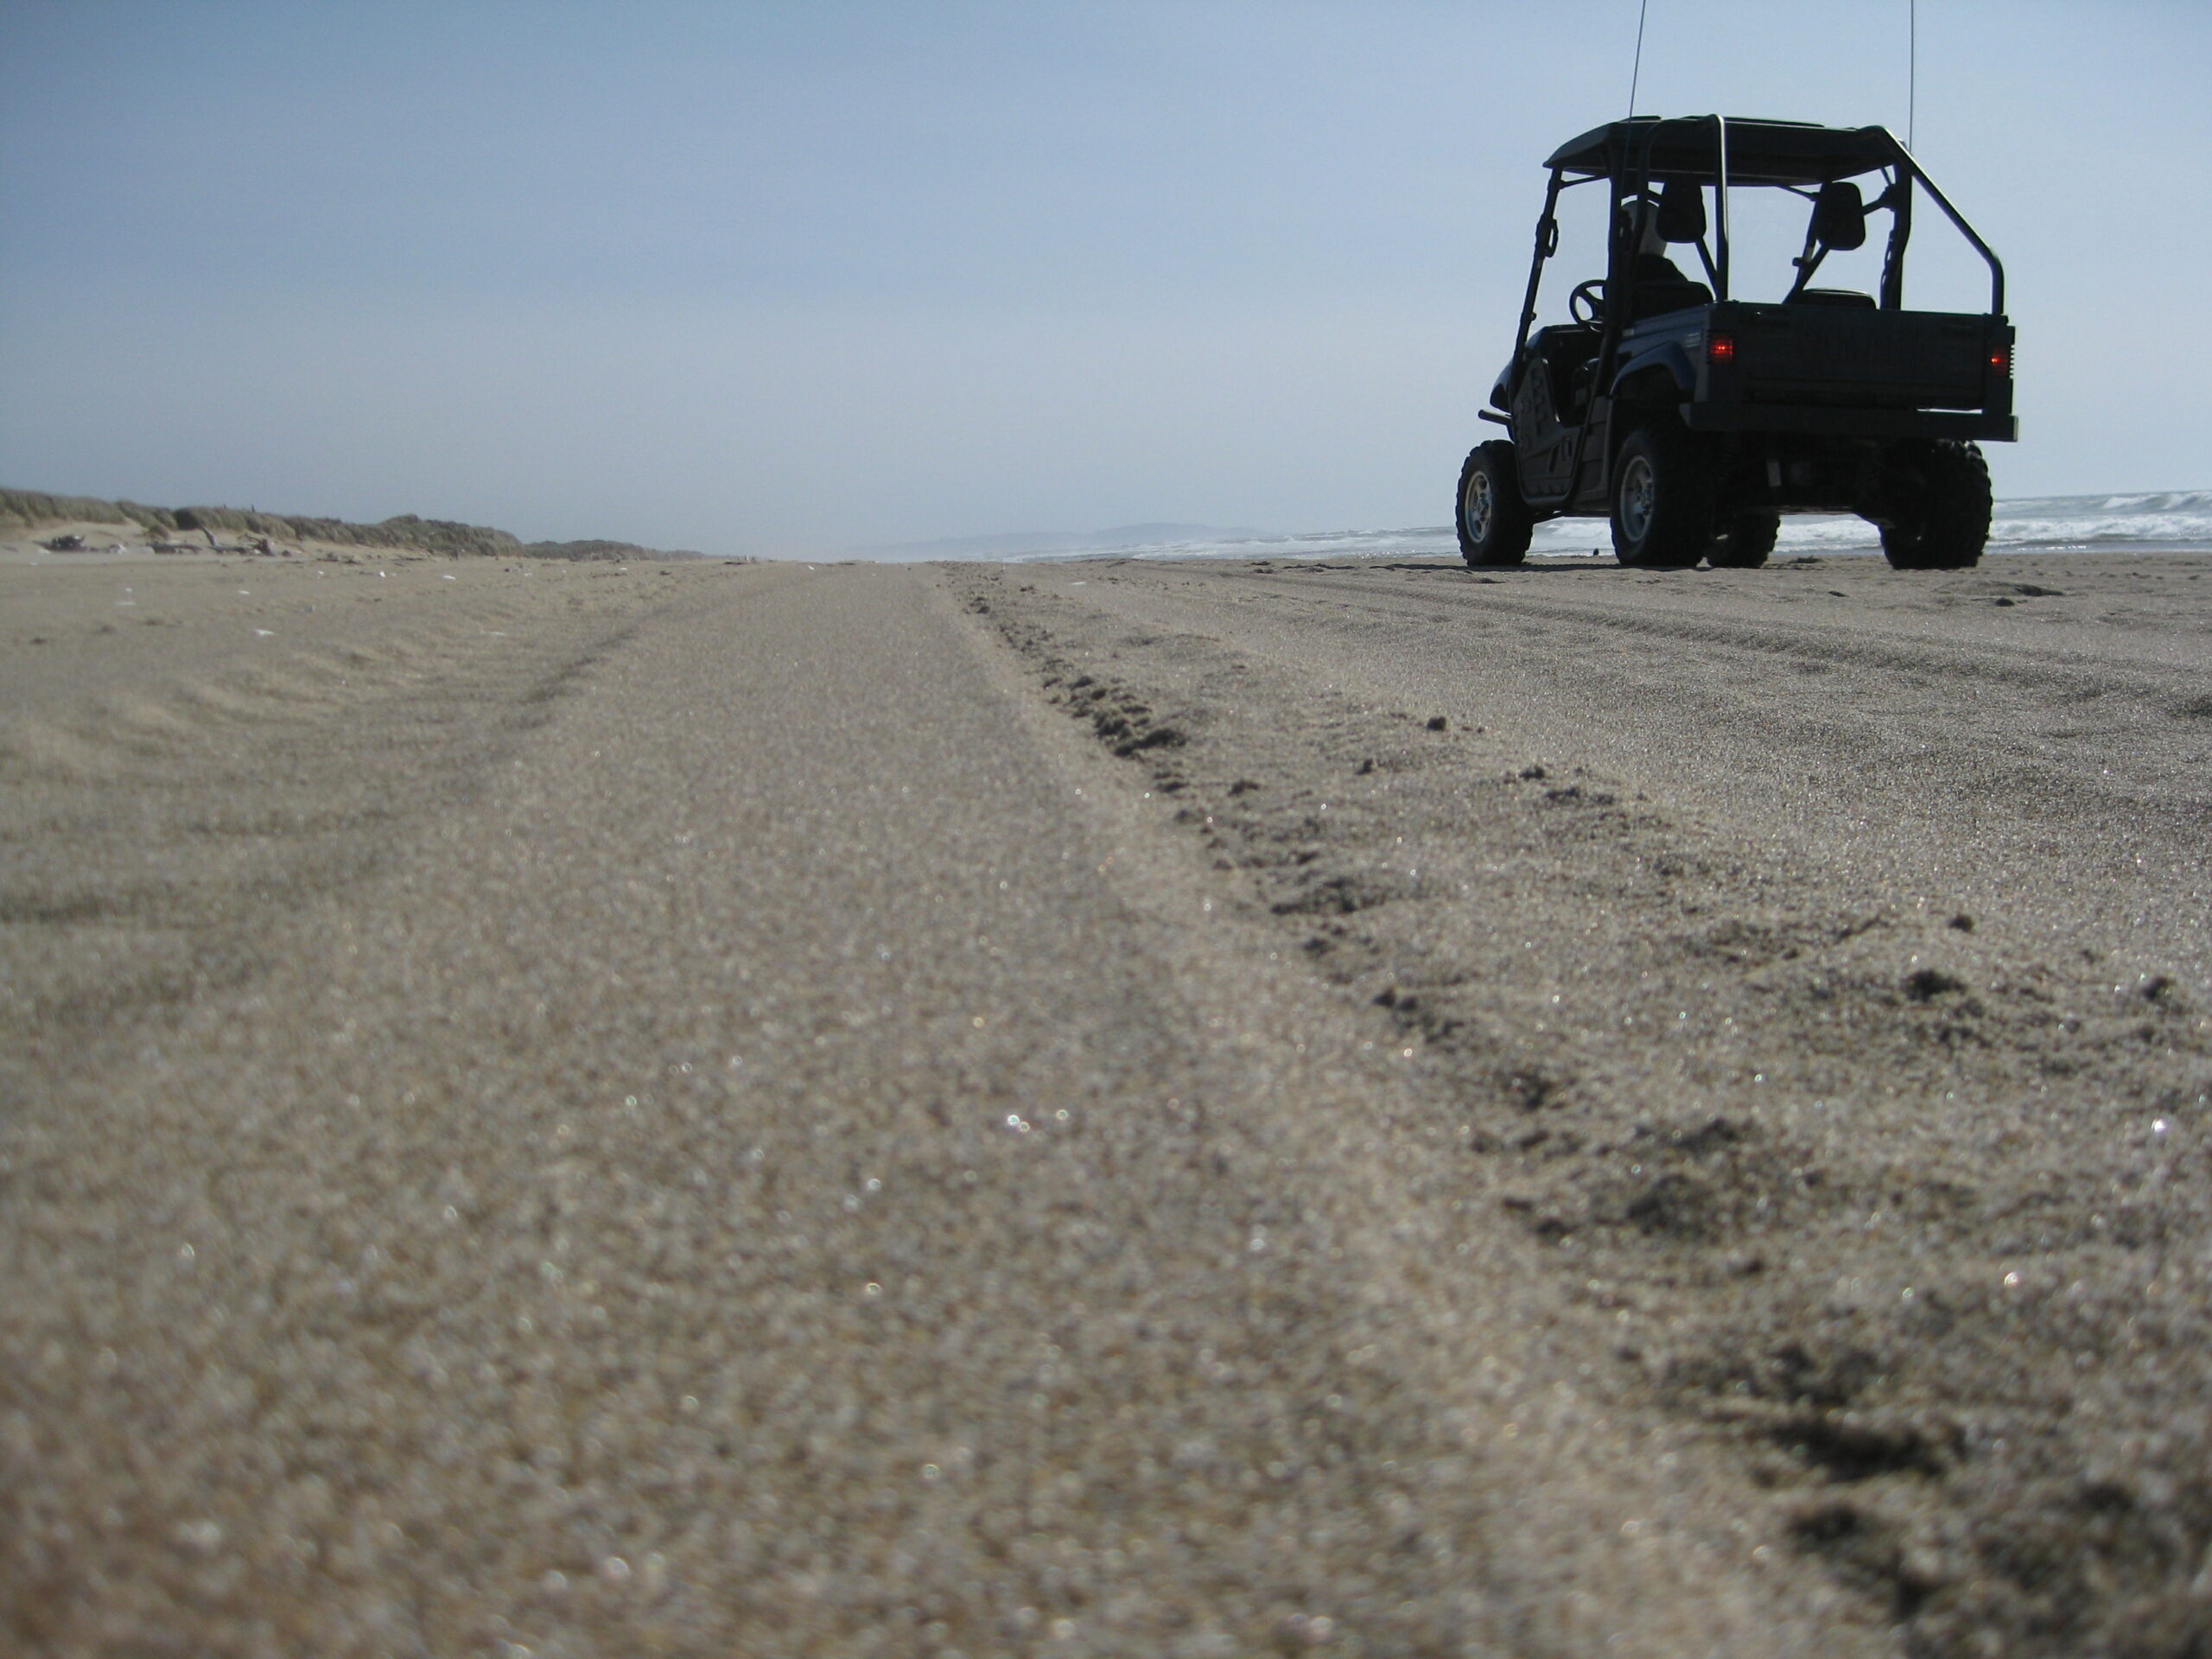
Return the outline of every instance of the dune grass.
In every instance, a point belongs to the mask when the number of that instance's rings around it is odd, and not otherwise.
[[[612,540],[525,543],[505,530],[404,514],[368,525],[326,518],[277,514],[219,506],[153,507],[129,502],[0,488],[0,535],[33,531],[43,525],[75,522],[130,527],[156,541],[191,533],[214,538],[265,537],[273,543],[315,541],[336,545],[426,551],[448,556],[480,556],[603,561],[702,556],[687,551],[671,552]]]

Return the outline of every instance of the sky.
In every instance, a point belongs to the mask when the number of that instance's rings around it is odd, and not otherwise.
[[[1628,107],[1638,0],[1184,3],[660,3],[0,1],[0,484],[172,505],[217,503],[372,520],[404,512],[496,524],[532,539],[604,536],[721,553],[803,553],[940,537],[1167,520],[1288,532],[1444,524],[1459,463],[1510,346],[1550,149]],[[2198,296],[2212,258],[2212,9],[2199,0],[1918,0],[1916,108],[1909,111],[1909,0],[1649,0],[1635,107],[1891,125],[2006,262],[2023,441],[1988,448],[2000,497],[2212,486],[2212,339]]]

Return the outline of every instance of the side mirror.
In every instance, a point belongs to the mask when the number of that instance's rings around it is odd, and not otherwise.
[[[1851,251],[1863,246],[1866,238],[1865,220],[1867,211],[1858,185],[1847,181],[1834,181],[1822,185],[1815,200],[1811,225],[1812,240],[1831,251]]]

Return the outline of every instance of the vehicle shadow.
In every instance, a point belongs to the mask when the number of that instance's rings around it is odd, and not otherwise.
[[[1410,562],[1368,564],[1357,567],[1332,567],[1341,569],[1356,568],[1434,575],[1471,576],[1495,579],[1509,576],[1571,576],[1605,573],[1617,574],[1629,572],[1634,568],[1622,566],[1609,556],[1595,559],[1578,557],[1573,560],[1489,567],[1469,567],[1460,561]]]

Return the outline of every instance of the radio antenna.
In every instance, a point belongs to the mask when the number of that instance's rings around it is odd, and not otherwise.
[[[1640,62],[1649,0],[1640,0],[1639,16],[1630,92],[1628,105],[1628,116],[1633,118],[1638,82],[1640,79]]]
[[[1916,148],[1916,0],[1909,0],[1909,69],[1908,149]]]

